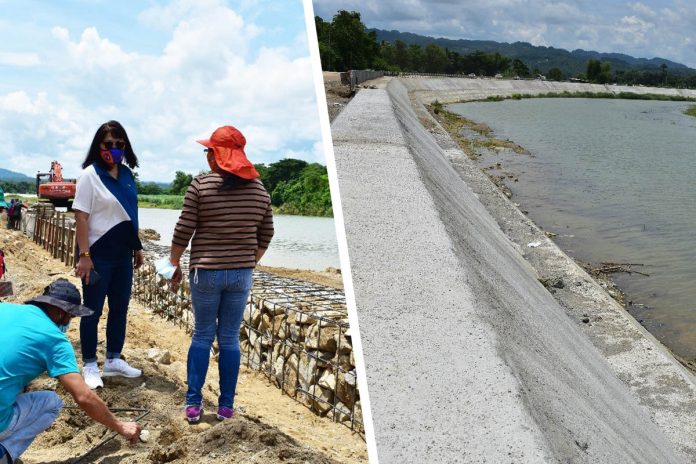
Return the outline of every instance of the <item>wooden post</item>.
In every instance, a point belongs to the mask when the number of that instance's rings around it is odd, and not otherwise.
[[[57,212],[53,214],[51,221],[52,227],[49,245],[49,252],[55,259],[55,238],[57,229],[56,225],[57,221]]]
[[[51,232],[48,236],[48,251],[52,256],[53,252],[53,244],[54,238],[56,235],[56,213],[54,212],[51,216]]]
[[[66,241],[65,218],[64,213],[61,217],[61,229],[60,252],[60,258],[62,263],[67,264],[66,257]]]
[[[41,244],[44,249],[46,248],[48,229],[49,225],[48,218],[44,217],[43,223],[42,238],[42,242]]]
[[[48,250],[49,242],[50,230],[51,226],[50,221],[50,217],[47,217],[45,234],[44,238],[44,242],[43,246],[45,250]]]
[[[60,213],[57,213],[56,217],[55,226],[54,242],[53,253],[52,252],[54,260],[55,259],[57,258],[59,253],[60,235]]]
[[[60,223],[61,213],[57,213],[56,216],[55,225],[54,248],[53,255],[54,259],[58,258],[59,254],[60,242],[60,236],[61,232],[60,227]]]
[[[44,231],[43,230],[42,242],[42,246],[45,250],[47,247],[47,242],[49,227],[49,218],[45,218]]]
[[[74,240],[75,236],[73,227],[71,226],[69,230],[68,245],[68,255],[67,264],[72,267],[76,266],[75,265],[75,244]]]
[[[35,243],[38,243],[39,239],[39,237],[40,217],[38,213],[38,208],[37,211],[36,220],[35,222],[34,235],[32,238]]]
[[[45,219],[42,214],[41,219],[41,225],[39,235],[39,245],[43,246],[44,234],[45,223]]]
[[[58,217],[59,213],[55,211],[52,221],[52,230],[50,246],[49,250],[54,259],[56,256],[56,250],[58,230]]]

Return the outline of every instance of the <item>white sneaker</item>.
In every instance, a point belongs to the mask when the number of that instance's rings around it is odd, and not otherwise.
[[[98,367],[96,363],[91,363],[83,365],[82,375],[86,384],[88,385],[90,389],[103,388],[103,382],[99,373]]]
[[[142,371],[138,369],[131,367],[127,362],[122,359],[118,358],[119,359],[106,359],[103,369],[103,377],[117,376],[121,376],[125,377],[132,378],[138,377],[142,375]]]

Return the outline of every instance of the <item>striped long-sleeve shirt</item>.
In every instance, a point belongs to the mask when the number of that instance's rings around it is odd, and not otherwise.
[[[212,173],[195,177],[186,192],[180,217],[175,227],[172,244],[186,247],[191,239],[190,268],[213,269],[226,269],[253,268],[256,264],[256,250],[268,248],[274,232],[270,197],[260,180],[256,179],[245,185],[228,190],[218,191],[224,180],[219,173]]]

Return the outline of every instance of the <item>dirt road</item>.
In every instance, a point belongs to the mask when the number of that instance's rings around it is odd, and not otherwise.
[[[143,377],[135,379],[104,378],[105,388],[96,392],[113,408],[147,408],[151,413],[140,422],[150,433],[150,441],[131,446],[118,436],[82,461],[90,463],[218,463],[222,462],[247,463],[356,463],[367,462],[366,444],[361,438],[343,426],[317,416],[270,384],[263,375],[245,368],[241,370],[236,402],[238,413],[232,421],[218,422],[214,416],[217,394],[217,370],[212,362],[204,393],[204,404],[208,408],[201,423],[191,426],[183,418],[183,404],[185,391],[186,359],[189,337],[184,330],[152,313],[137,302],[133,302],[130,307],[127,339],[124,355],[130,363],[143,369]],[[43,291],[44,287],[58,277],[66,277],[77,285],[79,281],[72,274],[71,270],[52,258],[41,248],[17,232],[2,229],[0,233],[0,247],[7,255],[9,277],[14,281],[15,295],[4,301],[21,302]],[[81,410],[65,409],[56,423],[36,440],[22,458],[26,464],[70,462],[110,435],[110,431],[92,421]],[[56,389],[68,406],[74,403],[54,379],[41,378],[32,384],[32,389]],[[67,334],[79,352],[78,323],[73,323]],[[100,328],[100,353],[104,348],[104,320]],[[139,413],[119,413],[119,417],[134,417]]]

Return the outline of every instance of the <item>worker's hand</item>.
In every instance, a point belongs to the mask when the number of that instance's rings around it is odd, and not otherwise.
[[[142,250],[138,250],[134,251],[134,268],[137,269],[141,267],[144,262],[144,258]]]
[[[90,257],[82,256],[84,257],[80,257],[75,269],[75,275],[81,278],[85,283],[85,285],[89,285],[90,272],[94,267],[93,263]]]
[[[117,428],[117,432],[124,437],[129,440],[130,444],[135,444],[139,439],[142,428],[138,423],[134,422],[125,422],[119,421]]]
[[[169,287],[171,291],[176,293],[178,290],[180,285],[183,278],[183,275],[180,266],[177,266],[177,267],[169,283]]]

